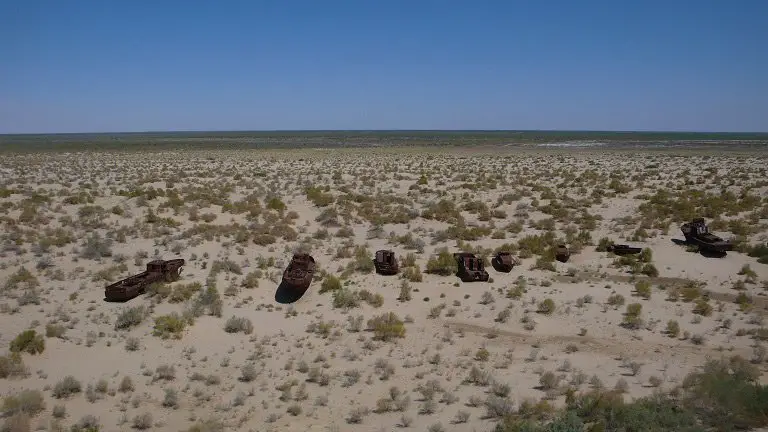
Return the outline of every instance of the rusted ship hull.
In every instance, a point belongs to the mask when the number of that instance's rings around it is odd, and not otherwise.
[[[491,261],[492,266],[496,271],[501,272],[507,273],[511,271],[514,267],[514,266],[519,264],[519,261],[509,253],[500,252],[493,257]]]
[[[698,246],[700,250],[710,251],[717,252],[725,252],[732,251],[733,247],[732,243],[722,239],[716,236],[712,236],[715,237],[710,239],[705,239],[698,237],[686,237],[686,243]]]
[[[149,272],[145,272],[119,281],[105,288],[105,297],[107,301],[116,302],[124,302],[132,299],[144,293],[147,286],[161,278],[158,277],[153,277]]]
[[[615,245],[610,245],[605,249],[609,252],[611,252],[617,255],[626,255],[637,254],[641,252],[643,248],[636,247],[632,247],[628,245],[622,244],[613,244]]]
[[[393,265],[381,264],[374,263],[375,270],[379,275],[383,275],[387,276],[394,275],[398,274],[399,270],[399,266],[397,264]]]
[[[733,250],[733,244],[729,241],[725,240],[720,237],[710,233],[705,223],[703,218],[697,218],[690,222],[685,223],[681,226],[681,230],[685,238],[686,243],[698,246],[700,250],[722,253]]]
[[[182,268],[185,263],[185,259],[176,259],[170,260],[164,262],[163,274],[164,278],[167,282],[172,282],[180,279],[181,273]]]
[[[309,288],[313,279],[316,266],[314,258],[307,254],[295,255],[284,272],[281,284],[281,288],[289,291],[299,297],[303,295]]]
[[[562,246],[558,246],[555,250],[555,259],[560,262],[564,263],[568,262],[568,261],[570,257],[570,252],[566,246],[560,245]]]
[[[490,277],[488,271],[470,271],[464,272],[459,274],[459,278],[464,282],[487,282]]]
[[[128,301],[144,293],[147,287],[153,283],[162,281],[171,282],[180,279],[181,269],[185,262],[182,258],[168,261],[156,260],[147,263],[147,270],[141,273],[121,280],[110,285],[105,288],[105,300],[112,302],[123,302]]]
[[[387,250],[380,250],[376,252],[373,261],[376,273],[383,275],[396,275],[399,271],[399,265],[393,251]]]
[[[464,253],[458,253],[453,255],[457,262],[458,267],[457,276],[464,282],[487,282],[490,277],[488,272],[486,271],[481,259],[476,257],[474,254]]]

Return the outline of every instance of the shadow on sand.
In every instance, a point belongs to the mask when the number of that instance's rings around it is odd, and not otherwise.
[[[109,299],[106,297],[104,297],[103,300],[104,302],[109,303],[125,303],[129,301],[130,301],[130,299],[120,300]]]
[[[703,249],[699,249],[699,253],[703,256],[709,258],[722,258],[728,255],[726,251],[715,251]],[[687,246],[691,244],[684,240],[678,239],[671,239],[673,243],[682,246]]]
[[[297,291],[284,282],[281,281],[275,293],[275,302],[282,304],[289,304],[294,303],[299,300],[303,297],[307,290],[301,291]]]

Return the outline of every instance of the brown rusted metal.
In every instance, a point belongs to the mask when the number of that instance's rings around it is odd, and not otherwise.
[[[566,245],[562,244],[559,244],[555,249],[555,259],[560,262],[564,263],[568,261],[570,257],[570,252]]]
[[[463,282],[473,282],[480,281],[484,282],[489,280],[489,273],[485,270],[485,266],[482,259],[477,257],[471,253],[462,252],[452,254],[457,261],[458,268],[457,275]]]
[[[179,279],[182,267],[185,263],[185,259],[176,259],[172,260],[154,260],[147,263],[145,271],[141,273],[121,280],[110,285],[105,288],[105,297],[107,301],[113,301],[118,302],[130,300],[145,292],[146,288],[153,283],[158,282],[171,282]]]
[[[376,272],[381,275],[396,275],[399,270],[399,265],[393,250],[377,250],[373,260]]]
[[[624,255],[637,254],[641,252],[643,248],[636,247],[632,247],[628,245],[624,244],[611,244],[606,247],[606,250],[613,253],[617,255]]]
[[[494,257],[491,262],[493,267],[496,271],[507,273],[511,271],[515,266],[520,264],[520,260],[509,252],[505,251],[499,251]]]
[[[724,240],[720,237],[710,233],[706,224],[704,218],[694,218],[691,222],[685,223],[680,227],[687,243],[698,246],[700,250],[716,252],[726,252],[733,249],[733,245],[730,241]]]
[[[296,253],[284,271],[281,285],[300,296],[306,292],[312,281],[316,267],[315,259],[307,253]]]

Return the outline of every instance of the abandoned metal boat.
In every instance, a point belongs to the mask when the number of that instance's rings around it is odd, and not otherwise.
[[[461,252],[463,253],[454,253],[454,257],[457,261],[458,266],[457,275],[463,282],[473,282],[478,281],[485,282],[489,280],[489,274],[485,269],[482,259],[477,257],[471,253]]]
[[[703,218],[694,218],[691,222],[685,223],[680,227],[687,243],[698,246],[700,250],[718,252],[725,252],[733,249],[733,245],[730,241],[724,240],[720,237],[715,235],[710,232]]]
[[[109,285],[105,289],[105,297],[107,301],[121,302],[130,300],[145,292],[147,287],[153,283],[162,281],[167,282],[171,282],[179,279],[182,267],[185,263],[185,259],[176,259],[172,260],[154,260],[147,263],[145,271],[141,273],[121,280]]]
[[[298,253],[293,255],[292,259],[284,271],[281,285],[298,294],[302,295],[309,287],[312,281],[316,267],[315,261],[313,257],[306,253]]]
[[[559,244],[555,249],[555,259],[560,262],[564,263],[568,261],[570,257],[570,252],[566,245],[562,244]]]
[[[641,252],[643,248],[636,247],[632,247],[628,245],[624,244],[611,244],[606,247],[606,250],[613,253],[617,255],[624,255],[637,254]]]
[[[376,272],[381,275],[396,275],[399,270],[399,265],[393,250],[378,250],[375,254],[374,260],[373,260]]]
[[[520,264],[520,260],[511,253],[506,251],[500,251],[492,258],[491,262],[494,269],[499,272],[503,272],[507,273],[511,271],[515,266]]]

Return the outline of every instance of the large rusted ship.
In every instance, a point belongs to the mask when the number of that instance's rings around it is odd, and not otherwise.
[[[146,288],[153,283],[162,281],[167,282],[171,282],[179,279],[182,267],[185,263],[185,259],[176,259],[172,260],[154,260],[147,263],[145,271],[141,273],[121,280],[110,285],[105,288],[105,297],[107,301],[121,302],[130,300],[145,292]]]
[[[489,274],[486,270],[482,259],[471,253],[463,252],[461,253],[454,253],[454,257],[457,261],[458,268],[457,275],[463,282],[473,282],[478,281],[485,282],[489,280]]]
[[[520,264],[519,259],[509,252],[505,251],[499,251],[494,257],[491,261],[493,267],[496,271],[501,272],[507,273],[511,271],[515,266]]]
[[[733,250],[733,245],[730,241],[724,240],[720,237],[715,235],[710,232],[705,222],[704,218],[694,218],[691,222],[685,223],[680,227],[687,243],[698,246],[700,250],[722,253]]]
[[[396,275],[400,269],[394,251],[390,250],[378,250],[375,254],[374,260],[373,260],[376,272],[381,275]]]
[[[299,297],[307,291],[312,281],[316,267],[315,259],[307,253],[296,253],[284,271],[281,286]]]
[[[611,244],[606,247],[606,251],[611,252],[617,255],[626,255],[637,254],[641,252],[642,248],[638,247],[634,247],[624,244]]]
[[[554,252],[555,254],[555,259],[560,262],[564,263],[568,261],[570,257],[570,251],[565,244],[561,244],[556,247]]]

